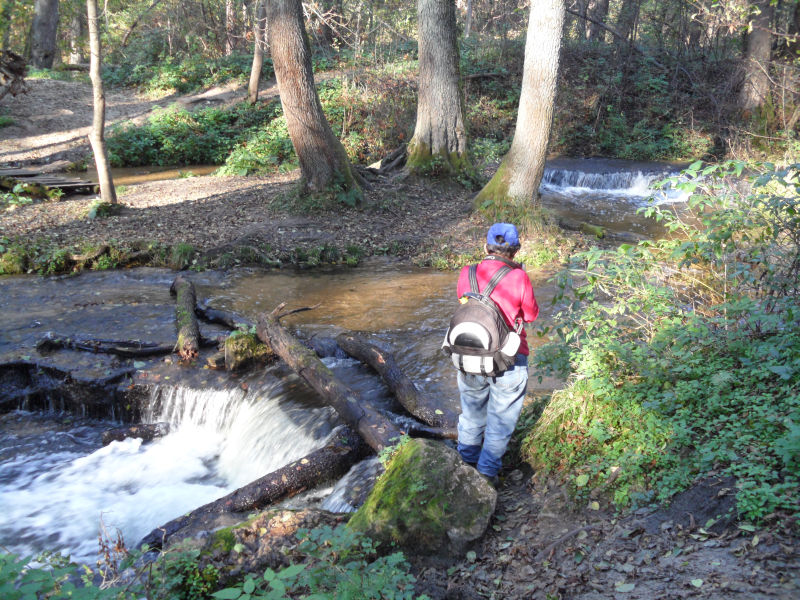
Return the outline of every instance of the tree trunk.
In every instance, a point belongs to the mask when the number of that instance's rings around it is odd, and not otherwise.
[[[346,427],[339,431],[331,443],[299,460],[291,463],[225,496],[181,516],[150,532],[138,545],[146,544],[152,548],[162,548],[176,533],[195,522],[202,520],[204,516],[226,513],[244,513],[262,509],[277,501],[291,496],[343,475],[363,454],[364,447],[357,435],[350,429]]]
[[[418,0],[419,58],[419,85],[416,127],[408,148],[407,166],[411,172],[430,173],[435,164],[439,163],[446,172],[453,174],[469,168],[467,156],[467,136],[464,115],[464,98],[460,87],[459,58],[456,31],[455,0]]]
[[[323,191],[335,185],[343,192],[352,192],[356,201],[360,201],[361,193],[350,166],[344,147],[334,135],[325,116],[315,87],[311,64],[311,54],[303,22],[301,0],[267,0],[267,20],[269,24],[269,42],[282,105],[290,137],[299,161],[305,189],[312,191]]]
[[[34,13],[31,28],[31,64],[36,68],[52,68],[56,53],[56,41],[59,17],[58,0],[34,0]]]
[[[107,152],[104,136],[105,110],[105,99],[101,74],[101,48],[97,12],[97,0],[87,0],[87,9],[90,44],[90,75],[93,91],[93,127],[89,137],[96,165],[101,193],[101,201],[113,204],[118,203],[108,161]]]
[[[12,12],[14,3],[8,0],[6,0],[2,6],[2,10],[0,13],[0,30],[2,30],[2,46],[0,49],[5,50],[9,50],[11,24]]]
[[[595,22],[589,22],[587,36],[589,40],[601,42],[605,37],[605,30],[602,26],[605,22],[608,14],[609,6],[609,0],[594,0],[589,10],[589,15]]]
[[[195,316],[196,294],[192,282],[179,275],[170,286],[170,294],[176,298],[176,315],[177,341],[175,348],[182,360],[191,360],[199,356],[200,338],[199,327]],[[88,0],[92,2],[97,0]]]
[[[773,8],[769,0],[758,0],[751,5],[758,13],[753,15],[751,22],[751,29],[748,34],[743,66],[744,80],[739,96],[739,107],[744,111],[752,111],[762,106],[769,92],[769,66],[771,55],[772,37],[771,24],[773,12]]]
[[[346,334],[339,334],[336,339],[340,347],[349,355],[367,364],[380,374],[382,378],[398,401],[409,414],[434,427],[445,428],[454,428],[459,417],[455,414],[450,414],[440,409],[438,403],[421,397],[414,383],[398,367],[391,353],[384,352],[375,346],[355,336]]]
[[[254,52],[248,88],[248,99],[251,104],[255,104],[258,99],[258,91],[265,50],[266,34],[266,29],[267,25],[266,16],[265,0],[257,0],[257,5],[254,26]]]
[[[73,65],[82,64],[86,62],[86,58],[83,52],[83,40],[85,33],[85,26],[81,12],[75,12],[70,19],[69,36],[69,46],[70,50],[68,58],[68,64]]]
[[[233,0],[225,0],[225,55],[229,56],[233,53],[234,49],[235,15],[234,4]]]
[[[465,40],[469,38],[471,31],[472,18],[473,10],[473,0],[467,0],[466,6],[466,10],[464,30],[464,34]]]
[[[321,396],[325,402],[334,408],[342,419],[359,433],[368,445],[378,453],[384,448],[393,444],[402,436],[402,432],[379,412],[367,403],[360,401],[357,395],[334,376],[330,370],[317,358],[316,354],[293,337],[278,321],[274,313],[260,317],[257,327],[257,336],[272,348],[278,356]]]
[[[538,191],[544,169],[556,91],[560,48],[565,11],[564,0],[544,0],[539,3],[532,3],[527,33],[521,95],[515,132],[511,147],[494,176],[475,198],[476,206],[500,206],[507,202],[519,204],[538,201]]]
[[[636,25],[640,11],[640,0],[623,0],[619,15],[617,21],[617,30],[621,35],[625,39],[632,43],[634,42]]]

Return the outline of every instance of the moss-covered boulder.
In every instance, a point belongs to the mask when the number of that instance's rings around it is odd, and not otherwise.
[[[392,543],[415,554],[463,554],[473,542],[484,534],[495,508],[497,496],[493,487],[474,469],[464,464],[456,451],[439,442],[422,439],[412,439],[403,445],[391,461],[386,472],[379,480],[365,503],[352,517],[348,526],[388,546]]]
[[[235,333],[225,338],[224,349],[224,354],[225,368],[231,371],[242,369],[257,364],[264,364],[274,361],[276,356],[270,347],[260,341],[254,333]]]

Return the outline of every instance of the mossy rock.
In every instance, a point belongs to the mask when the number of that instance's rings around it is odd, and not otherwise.
[[[361,508],[354,515],[347,526],[389,546],[394,544],[415,554],[462,554],[485,533],[496,504],[496,490],[474,469],[464,464],[456,451],[439,442],[422,439],[412,439],[401,447]]]
[[[254,333],[229,335],[224,344],[225,367],[229,370],[238,370],[254,364],[265,364],[275,359],[275,354],[271,348],[259,340]]]

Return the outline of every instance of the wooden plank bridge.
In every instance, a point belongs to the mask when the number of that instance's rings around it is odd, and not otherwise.
[[[94,182],[74,177],[68,177],[60,174],[40,172],[34,169],[12,168],[0,168],[0,188],[12,189],[17,185],[22,183],[25,187],[25,193],[37,196],[48,196],[47,191],[59,189],[66,193],[99,193],[99,185]]]

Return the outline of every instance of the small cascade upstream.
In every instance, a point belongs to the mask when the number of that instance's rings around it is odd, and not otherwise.
[[[144,445],[141,439],[128,439],[101,447],[102,431],[113,426],[109,423],[87,423],[65,435],[54,422],[39,417],[37,427],[30,427],[31,414],[18,413],[19,428],[5,422],[7,434],[0,443],[0,511],[5,516],[0,526],[0,544],[13,552],[28,554],[47,548],[71,554],[73,559],[91,562],[97,553],[97,533],[101,518],[107,528],[119,528],[128,544],[133,546],[150,530],[181,514],[213,500],[324,445],[335,423],[335,414],[329,407],[309,407],[288,398],[278,380],[257,389],[199,390],[182,387],[162,387],[154,391],[146,421],[171,423],[169,435]]]
[[[637,204],[644,204],[651,196],[655,204],[661,204],[686,201],[685,194],[676,189],[658,189],[657,184],[667,178],[678,175],[679,169],[667,165],[659,166],[651,164],[637,166],[637,163],[620,165],[619,161],[586,159],[581,161],[563,159],[554,161],[547,166],[544,172],[541,185],[541,193],[575,198],[580,197],[587,199],[606,196],[611,196]]]

